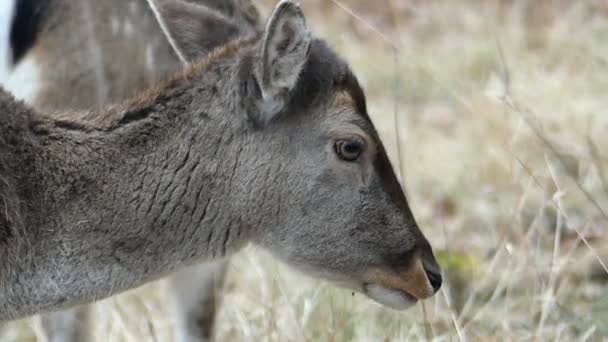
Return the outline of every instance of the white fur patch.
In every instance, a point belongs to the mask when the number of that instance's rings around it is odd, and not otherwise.
[[[387,288],[383,286],[375,284],[370,284],[366,286],[366,294],[371,298],[377,302],[388,307],[398,310],[403,310],[408,308],[415,304],[417,301],[410,296],[403,293],[399,291]]]
[[[17,98],[22,100],[29,104],[33,104],[40,89],[41,85],[39,67],[32,56],[26,56],[4,80],[0,80],[3,86]]]

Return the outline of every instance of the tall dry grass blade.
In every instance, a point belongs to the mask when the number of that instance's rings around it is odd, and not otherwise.
[[[528,109],[517,103],[510,97],[504,99],[503,103],[510,108],[516,113],[522,116],[537,138],[542,142],[544,146],[550,150],[553,155],[557,158],[563,166],[567,165],[562,156],[553,145],[542,133],[538,127],[532,123],[533,113]],[[599,203],[588,190],[584,188],[579,179],[569,171],[567,167],[564,167],[564,171],[573,181],[578,189],[583,193],[586,198],[599,212],[606,221],[608,221],[608,215]]]
[[[567,165],[560,153],[559,153],[555,147],[532,121],[532,119],[537,117],[528,109],[516,102],[511,94],[511,73],[508,66],[500,40],[496,39],[496,47],[502,70],[502,74],[503,88],[505,92],[500,100],[509,108],[520,116],[532,131],[537,138],[547,147],[560,162],[563,166]],[[564,168],[569,177],[573,180],[577,187],[585,196],[597,209],[602,215],[607,222],[608,220],[608,215],[594,197],[583,186],[578,178],[569,172],[568,168]]]
[[[432,338],[432,337],[429,325],[428,315],[424,301],[420,301],[420,305],[423,316],[424,323],[423,325],[424,327],[425,337],[429,342]]]
[[[589,225],[585,225],[585,229],[582,233],[577,227],[573,225],[568,227],[573,229],[579,238],[576,243],[572,245],[566,254],[567,260],[570,260],[575,251],[578,247],[580,242],[584,243],[590,251],[596,260],[608,275],[608,268],[605,263],[602,259],[599,254],[589,243],[585,237],[584,232],[589,229]],[[562,208],[563,207],[556,207],[558,214],[563,216],[567,221],[568,217],[565,213]],[[533,176],[529,167],[527,166],[523,168],[528,172],[531,177]],[[540,184],[536,182],[540,189],[544,189]],[[524,166],[526,165],[521,162]]]
[[[562,156],[548,139],[544,135],[537,126],[532,122],[532,118],[536,117],[532,111],[520,104],[516,102],[510,94],[510,72],[502,49],[498,40],[497,41],[500,62],[503,70],[503,78],[505,93],[502,99],[503,104],[521,117],[528,126],[545,147],[549,149],[552,154],[563,166],[567,165]],[[596,199],[582,185],[577,177],[571,173],[567,167],[563,168],[567,175],[568,175],[590,203],[595,207],[606,221],[608,221],[608,215],[604,210]],[[608,268],[595,249],[589,243],[585,237],[583,236],[578,228],[573,226],[573,228],[579,237],[592,253],[607,275],[608,273]],[[560,212],[567,220],[568,216],[559,208]]]
[[[472,323],[477,322],[496,300],[499,296],[505,292],[507,282],[506,279],[512,275],[508,272],[503,272],[498,282],[498,286],[495,287],[493,292],[489,299],[485,302],[483,306],[476,311],[474,316],[462,326],[462,331],[465,331],[470,327]],[[510,268],[511,263],[510,259],[508,263],[504,269],[506,270]]]
[[[556,277],[558,272],[558,258],[560,249],[561,235],[563,223],[563,216],[558,213],[555,226],[555,230],[554,245],[551,266],[548,283],[546,287],[547,288],[543,299],[540,320],[535,335],[535,341],[539,341],[542,337],[541,336],[547,316],[554,303]],[[552,179],[558,191],[554,197],[553,195],[556,206],[562,207],[562,202],[561,200],[563,192],[557,179],[554,169],[545,157],[545,161]]]
[[[604,166],[601,162],[601,156],[598,148],[596,144],[589,133],[587,136],[587,144],[591,153],[592,158],[594,164],[598,170],[598,177],[602,186],[602,191],[603,189],[605,195],[608,197],[608,181],[606,172]]]
[[[549,149],[552,153],[560,162],[563,167],[567,165],[562,156],[553,145],[541,131],[539,127],[533,123],[533,119],[537,118],[531,110],[516,102],[510,91],[511,81],[510,72],[501,44],[497,38],[497,48],[502,69],[503,77],[502,79],[504,92],[503,96],[499,98],[506,107],[510,109],[521,117],[534,134],[541,142],[545,147]],[[598,202],[587,189],[585,189],[578,178],[570,172],[568,168],[564,167],[566,174],[573,180],[577,187],[594,206],[600,213],[607,222],[608,220],[608,215]]]
[[[466,336],[461,328],[457,318],[451,306],[451,304],[447,295],[445,291],[445,287],[440,290],[450,313],[451,320],[453,324],[457,334],[458,340],[462,342],[466,342],[467,340]]]
[[[599,254],[594,247],[591,246],[588,241],[585,237],[575,225],[573,225],[569,227],[572,228],[583,242],[589,249],[605,272],[608,274],[608,268],[605,263],[602,259]],[[568,220],[568,216],[563,208],[563,207],[559,201],[557,207],[559,211],[560,214],[564,216],[567,222]],[[557,183],[555,176],[553,180]]]
[[[591,326],[586,332],[582,334],[578,341],[583,342],[590,340],[594,337],[593,336],[597,330],[597,328],[594,324],[594,326]]]
[[[383,33],[373,25],[362,17],[354,12],[353,10],[349,8],[341,2],[337,0],[331,0],[333,3],[343,10],[348,14],[365,25],[369,29],[379,35],[383,40],[390,45],[390,47],[396,51],[400,51],[397,46],[387,35]]]
[[[298,338],[299,341],[307,341],[306,333],[298,317],[297,310],[295,307],[294,303],[290,300],[290,296],[289,296],[283,283],[282,279],[277,273],[274,278],[281,294],[281,296],[288,309],[288,311],[297,329],[296,333],[299,337]]]
[[[539,132],[537,127],[535,127],[527,117],[526,113],[531,114],[531,113],[522,111],[522,108],[511,99],[505,99],[505,104],[514,111],[524,117],[529,126],[537,137],[552,153],[563,166],[567,164],[563,160],[562,156],[558,153],[556,149],[541,132]],[[564,166],[564,171],[573,181],[577,187],[584,195],[589,202],[597,209],[604,219],[606,221],[608,221],[608,215],[597,201],[582,185],[577,177],[571,174],[569,170]],[[581,234],[579,229],[573,226],[572,227],[579,236],[591,251],[606,273],[608,274],[608,268],[594,248],[590,245],[585,237]],[[565,215],[561,209],[559,210]]]
[[[476,287],[471,291],[467,300],[463,306],[458,319],[458,323],[462,325],[469,312],[473,307],[475,299],[482,289],[490,280],[493,275],[495,270],[498,265],[498,261],[504,252],[505,248],[505,240],[503,239],[497,247],[496,252],[494,256],[487,267],[483,276],[477,283]]]

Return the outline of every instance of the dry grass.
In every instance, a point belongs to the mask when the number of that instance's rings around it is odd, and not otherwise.
[[[328,1],[308,1],[305,5],[317,34],[328,39],[350,62],[367,90],[371,114],[395,160],[400,159],[413,211],[440,258],[447,281],[440,294],[407,312],[395,312],[381,307],[364,298],[289,271],[259,251],[247,250],[233,259],[218,326],[219,341],[306,341],[495,340],[608,340],[608,273],[600,264],[608,262],[608,151],[608,39],[608,8],[603,1],[435,1],[376,0],[346,2],[384,34],[385,39]],[[170,341],[172,325],[156,284],[96,304],[97,341]],[[36,339],[30,320],[11,324],[0,339],[25,341]],[[395,123],[394,108],[399,109]]]

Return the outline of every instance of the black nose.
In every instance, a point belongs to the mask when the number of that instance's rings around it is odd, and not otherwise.
[[[428,278],[433,288],[435,293],[439,290],[442,284],[442,277],[440,271],[433,268],[424,267]]]

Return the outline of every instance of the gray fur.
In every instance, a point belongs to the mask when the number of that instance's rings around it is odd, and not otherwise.
[[[132,97],[140,91],[144,85],[151,85],[179,69],[181,64],[160,28],[147,0],[103,0],[44,0],[50,3],[40,17],[40,34],[28,55],[41,69],[41,91],[32,105],[47,110],[100,109],[110,102]],[[256,18],[257,12],[249,0],[225,0],[220,8],[215,0],[190,0],[186,2],[177,0],[165,0],[161,3],[176,10],[181,8],[196,9],[199,20],[214,27],[206,26],[207,30],[199,38],[199,53],[203,55],[237,36],[253,35],[258,29],[252,18]],[[220,23],[213,20],[218,17],[225,18]],[[235,26],[239,28],[238,35],[234,32]]]
[[[26,25],[33,25],[33,19],[40,19],[41,29],[29,54],[38,66],[42,83],[37,98],[31,99],[36,108],[42,111],[55,111],[57,116],[65,116],[56,110],[69,110],[99,107],[106,103],[121,101],[144,89],[168,74],[176,71],[181,65],[160,30],[145,0],[130,1],[116,0],[74,2],[70,0],[53,0],[39,10],[37,18],[24,17],[19,29]],[[212,336],[214,316],[219,300],[219,292],[207,284],[220,283],[227,264],[222,261],[219,272],[208,272],[205,266],[187,268],[191,272],[205,272],[189,280],[181,273],[168,276],[167,299],[173,302],[173,315],[176,319],[176,341],[203,341]],[[250,0],[191,0],[187,1],[163,1],[159,4],[163,9],[169,6],[174,10],[184,13],[186,8],[192,12],[187,18],[196,18],[202,32],[197,32],[198,52],[201,56],[235,38],[235,26],[239,36],[253,35],[259,26],[259,14]],[[88,309],[86,305],[62,311],[48,313],[37,319],[39,335],[49,341],[75,342],[87,340],[89,336]],[[87,47],[92,47],[97,51],[96,59],[89,58]],[[80,29],[84,24],[89,30]],[[189,298],[189,306],[184,298]],[[196,284],[187,284],[196,280]]]
[[[295,86],[303,66],[307,59],[310,46],[311,38],[304,16],[299,7],[293,6],[288,2],[282,2],[275,10],[268,23],[264,34],[261,58],[257,62],[256,75],[262,95],[256,110],[256,119],[263,124],[273,119],[285,105],[291,92]]]
[[[187,64],[226,42],[228,40],[252,34],[256,23],[249,22],[244,11],[237,11],[234,17],[230,17],[224,12],[220,12],[212,7],[189,3],[178,0],[149,0],[150,5],[168,39],[182,63]],[[180,35],[174,35],[168,27],[180,26]],[[229,13],[234,12],[229,9],[223,9]],[[226,5],[233,2],[227,0]],[[201,40],[201,36],[207,39]]]
[[[0,176],[4,180],[0,194],[0,321],[97,300],[153,280],[181,266],[204,260],[222,259],[250,242],[264,247],[284,261],[304,271],[361,291],[388,305],[402,309],[416,299],[423,299],[434,293],[426,273],[439,271],[428,243],[417,226],[365,108],[364,95],[346,64],[319,40],[313,40],[305,63],[274,122],[261,126],[255,121],[262,95],[255,70],[269,41],[262,39],[235,40],[183,72],[125,104],[97,112],[54,116],[38,114],[0,91]],[[336,140],[363,140],[365,148],[356,162],[341,161],[335,152]],[[300,11],[292,1],[283,1],[278,6],[289,6],[290,10],[275,13],[295,13]],[[180,27],[172,27],[172,33],[179,35]],[[271,93],[279,93],[280,89],[265,89]]]

